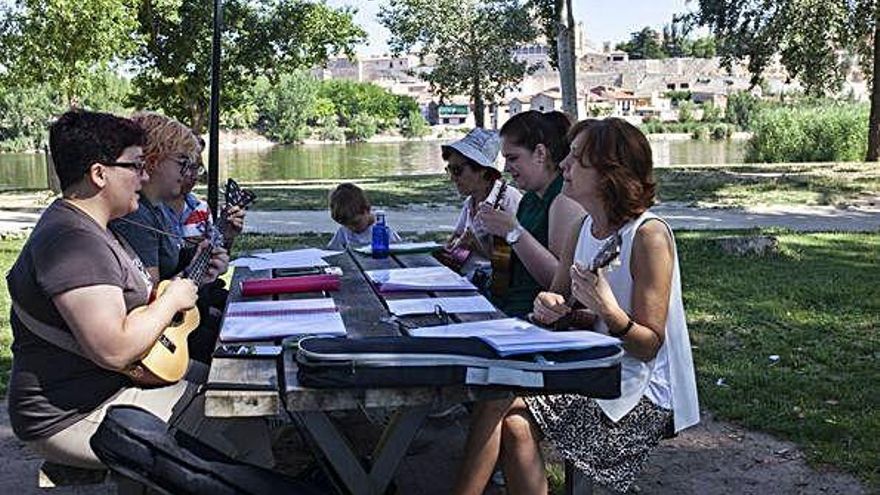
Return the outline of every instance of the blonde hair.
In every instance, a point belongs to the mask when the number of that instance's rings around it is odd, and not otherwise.
[[[147,172],[151,173],[163,160],[171,156],[185,156],[194,162],[198,160],[201,151],[201,147],[197,137],[191,129],[176,120],[154,112],[141,111],[132,115],[131,120],[143,128],[147,136],[144,151]]]

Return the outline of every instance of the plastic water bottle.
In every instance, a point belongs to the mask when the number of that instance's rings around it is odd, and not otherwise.
[[[372,241],[371,245],[372,255],[375,258],[386,258],[389,254],[389,230],[386,224],[384,212],[379,211],[375,212],[376,220],[372,228]]]

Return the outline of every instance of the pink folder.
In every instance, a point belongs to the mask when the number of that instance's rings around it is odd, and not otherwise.
[[[340,280],[338,276],[324,274],[322,275],[311,275],[292,277],[253,279],[246,280],[241,282],[241,294],[246,297],[251,296],[273,295],[275,294],[308,292],[335,291],[339,289],[340,285]]]

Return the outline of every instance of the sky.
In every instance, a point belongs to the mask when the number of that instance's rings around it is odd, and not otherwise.
[[[686,12],[696,8],[694,1],[682,0],[572,0],[574,19],[584,23],[587,37],[594,47],[600,49],[604,41],[611,41],[612,45],[629,39],[630,33],[641,30],[644,26],[650,26],[658,30],[665,24],[670,23],[674,14]],[[368,43],[358,47],[358,53],[364,55],[377,55],[389,52],[386,41],[390,33],[375,20],[380,6],[386,4],[386,0],[327,0],[328,4],[335,7],[344,6],[351,6],[359,9],[354,20],[368,32]]]

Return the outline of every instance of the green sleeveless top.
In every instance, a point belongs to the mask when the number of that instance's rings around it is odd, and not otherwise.
[[[549,207],[562,190],[563,180],[560,173],[548,187],[543,197],[534,192],[527,192],[520,201],[516,217],[521,226],[537,239],[542,246],[547,247],[549,242]],[[512,251],[511,258],[511,270],[510,285],[505,296],[501,298],[493,297],[492,302],[503,312],[509,316],[522,317],[533,310],[533,302],[539,292],[543,289],[531,275],[516,254]]]

